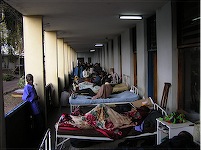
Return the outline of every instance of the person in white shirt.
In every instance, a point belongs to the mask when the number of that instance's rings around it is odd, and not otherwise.
[[[89,77],[89,73],[90,74],[88,70],[89,69],[84,69],[82,73],[83,73],[83,77],[85,78]]]

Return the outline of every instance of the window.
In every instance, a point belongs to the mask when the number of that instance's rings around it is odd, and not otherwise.
[[[178,38],[177,42],[178,46],[178,86],[178,109],[183,111],[187,113],[187,116],[194,121],[199,120],[200,102],[200,22],[199,5],[200,7],[199,1],[194,1],[190,3],[188,2],[177,3],[177,19],[178,17],[177,24],[177,34]]]

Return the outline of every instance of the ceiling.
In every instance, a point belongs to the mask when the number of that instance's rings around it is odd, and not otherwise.
[[[158,9],[170,0],[3,0],[24,15],[43,15],[43,25],[45,31],[57,31],[57,38],[63,38],[66,43],[70,46],[77,52],[89,52],[90,49],[95,49],[94,45],[97,43],[104,43],[118,35],[119,35],[127,29],[134,27],[139,20],[120,20],[118,15],[141,15],[146,18],[155,13],[157,9]]]

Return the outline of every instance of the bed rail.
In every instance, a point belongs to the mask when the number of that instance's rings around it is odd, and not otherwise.
[[[39,148],[39,150],[48,150],[46,149],[51,150],[51,137],[50,130],[49,128],[46,132],[44,137]]]
[[[100,140],[111,141],[113,140],[107,137],[90,136],[82,135],[78,134],[80,135],[62,134],[57,134],[58,132],[58,123],[55,125],[56,133],[56,137],[55,146],[56,150],[58,147],[62,148],[64,143],[70,139],[73,138],[83,139],[87,139]],[[154,102],[150,96],[149,99],[152,105],[153,105],[153,109],[155,110],[159,110],[160,111],[162,115],[167,115],[166,111],[161,107],[158,104],[154,103]],[[146,133],[135,135],[129,135],[124,138],[135,138],[144,136],[148,136],[157,134],[156,130],[155,132]],[[60,122],[60,121],[62,118],[62,116],[60,117],[58,122]],[[58,139],[63,139],[63,140],[59,142]],[[130,104],[134,107],[132,103],[130,103]]]
[[[161,111],[162,115],[163,115],[167,116],[167,112],[161,107],[157,104],[155,103],[154,102],[150,96],[149,98],[150,100],[153,105],[153,109],[156,110],[157,110]]]
[[[133,85],[132,85],[130,89],[130,92],[132,92],[137,95],[138,95],[139,91],[138,93],[138,88]]]

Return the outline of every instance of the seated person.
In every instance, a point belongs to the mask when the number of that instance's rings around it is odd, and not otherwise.
[[[92,80],[92,84],[93,82],[95,86],[96,85],[100,86],[101,84],[101,79],[100,75],[96,72],[95,71],[95,75]]]
[[[105,83],[105,79],[107,78],[107,73],[103,71],[102,70],[100,74],[101,80],[101,85]]]
[[[110,68],[110,75],[107,77],[111,78],[111,83],[116,84],[120,83],[119,82],[119,78],[120,79],[117,73],[115,71],[114,73],[114,68]]]
[[[89,76],[89,71],[86,67],[83,71],[83,76],[84,78],[88,78]]]
[[[101,85],[101,86],[97,94],[91,98],[94,99],[103,98],[103,99],[107,98],[112,94],[113,88],[110,84],[111,80],[108,78],[105,79],[105,84]]]

